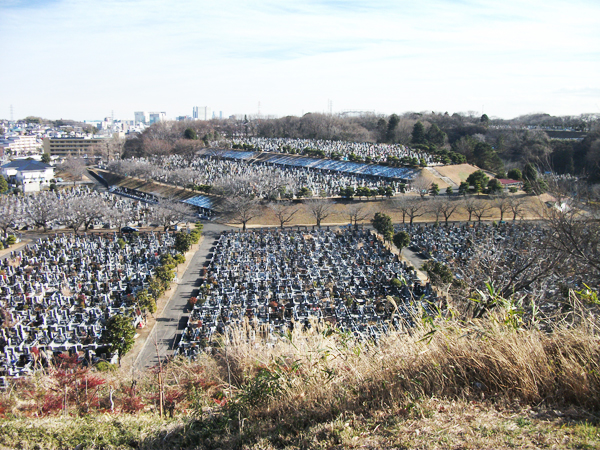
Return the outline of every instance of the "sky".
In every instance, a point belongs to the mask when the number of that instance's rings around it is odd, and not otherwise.
[[[30,115],[53,119],[96,120],[113,115],[116,119],[133,120],[134,111],[165,111],[168,118],[192,114],[193,106],[207,106],[217,113],[282,116],[318,112],[367,111],[384,114],[414,111],[469,112],[507,119],[535,112],[566,116],[600,112],[600,0],[419,0],[276,0],[0,0],[0,39],[3,51],[0,67],[0,119],[17,119]]]

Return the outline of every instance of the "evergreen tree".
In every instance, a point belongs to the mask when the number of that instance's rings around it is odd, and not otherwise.
[[[8,184],[6,180],[3,176],[0,175],[0,193],[4,193],[8,191]]]
[[[387,134],[388,125],[386,119],[382,118],[380,118],[377,123],[377,128],[378,142],[385,142]]]
[[[495,179],[490,180],[487,185],[488,191],[491,195],[498,193],[502,191],[502,185],[499,180],[494,178]]]
[[[388,241],[392,239],[393,235],[393,224],[390,216],[383,213],[377,212],[371,222],[376,231],[383,235],[385,240]]]
[[[184,137],[185,139],[196,140],[198,139],[197,134],[195,130],[189,127],[185,129],[184,133]]]
[[[192,243],[192,239],[191,235],[185,232],[180,232],[175,235],[175,241],[174,246],[175,250],[181,253],[186,253],[190,248]]]
[[[527,180],[531,182],[535,182],[536,181],[538,177],[538,173],[535,167],[531,163],[527,163],[524,168],[522,175],[523,180]]]
[[[405,231],[401,231],[393,235],[393,242],[400,252],[401,252],[403,248],[407,247],[410,243],[410,235]]]
[[[509,179],[516,180],[520,180],[522,179],[522,175],[521,171],[517,168],[512,168],[514,169],[509,170],[507,174],[507,176]]]
[[[395,131],[398,125],[400,120],[398,116],[396,114],[392,114],[389,119],[387,126],[386,137],[386,142],[391,143],[395,142]]]
[[[489,178],[482,170],[478,170],[470,174],[466,181],[469,185],[474,186],[477,182],[483,189],[487,186],[489,179]]]
[[[126,316],[118,315],[114,315],[107,320],[105,329],[102,336],[102,341],[107,344],[108,344],[111,352],[118,352],[119,365],[120,365],[122,357],[132,349],[134,344],[135,329],[130,318]]]
[[[412,144],[426,144],[426,137],[424,125],[419,121],[414,125],[413,129],[412,136],[411,140]]]
[[[445,144],[446,137],[446,133],[444,133],[436,124],[432,124],[427,133],[426,138],[429,143],[441,147]]]

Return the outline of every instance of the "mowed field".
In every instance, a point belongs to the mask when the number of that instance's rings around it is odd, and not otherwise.
[[[350,207],[357,205],[365,206],[364,213],[368,217],[359,223],[368,224],[376,212],[381,212],[389,215],[394,223],[402,223],[402,214],[395,209],[394,198],[381,200],[334,200],[328,217],[323,221],[321,225],[335,225],[350,224],[350,219],[348,213]],[[523,216],[517,219],[534,220],[541,219],[540,211],[545,207],[544,202],[550,197],[544,196],[539,197],[520,194],[514,194],[524,199]],[[311,226],[316,224],[315,218],[304,204],[299,202],[295,204],[298,211],[286,226],[301,225]],[[262,206],[259,214],[248,223],[247,227],[274,226],[279,225],[277,218],[267,206]],[[468,220],[468,213],[460,205],[455,214],[450,218],[451,222]],[[500,214],[497,208],[493,208],[481,219],[487,221],[500,221]],[[431,213],[427,213],[415,219],[414,223],[435,222],[435,216]],[[426,209],[428,202],[434,201],[430,196],[422,200]],[[504,213],[504,221],[512,221],[512,214]],[[409,197],[419,199],[417,194],[404,194]],[[480,199],[489,199],[484,195],[480,195]],[[461,199],[457,196],[454,200],[460,203]]]

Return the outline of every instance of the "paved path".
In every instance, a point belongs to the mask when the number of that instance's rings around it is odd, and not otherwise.
[[[222,231],[231,228],[223,225],[212,223],[205,223],[203,230],[203,240],[178,284],[175,292],[164,308],[161,315],[157,319],[154,328],[146,340],[144,346],[134,364],[135,368],[139,370],[157,365],[158,361],[157,350],[161,358],[172,355],[174,347],[179,336],[187,324],[188,317],[187,302],[191,296],[196,295],[201,283],[200,276],[201,269],[210,262],[211,251]]]

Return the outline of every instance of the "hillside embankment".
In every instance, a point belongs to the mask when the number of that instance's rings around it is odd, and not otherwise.
[[[457,320],[441,316],[430,319],[415,317],[415,325],[387,335],[377,343],[357,341],[350,335],[317,325],[307,330],[297,329],[267,344],[264,331],[245,324],[194,362],[178,359],[160,368],[135,374],[76,368],[68,360],[27,380],[21,380],[1,395],[0,445],[6,448],[250,448],[255,449],[300,448],[598,448],[600,441],[598,422],[600,406],[600,345],[594,320],[585,308],[574,311],[582,319],[554,327],[552,332],[540,331],[533,320],[517,321],[509,309],[498,308],[482,320]]]

